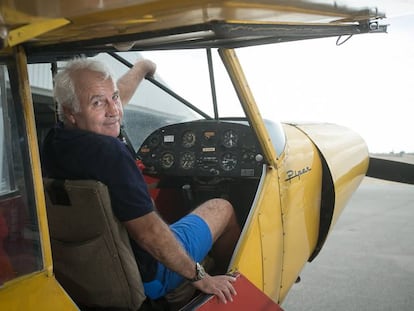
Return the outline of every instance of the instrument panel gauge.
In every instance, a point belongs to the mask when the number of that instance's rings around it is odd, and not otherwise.
[[[185,132],[184,131],[182,138],[182,145],[184,148],[188,148],[193,147],[196,141],[196,136],[194,132],[190,130],[189,130]]]
[[[224,132],[222,138],[222,143],[224,147],[228,148],[232,148],[237,146],[238,140],[239,139],[238,135],[234,130],[230,129]]]
[[[165,152],[161,157],[161,165],[163,169],[168,169],[172,167],[174,163],[175,159],[174,155],[170,152]]]
[[[238,162],[237,157],[235,154],[228,152],[227,152],[223,154],[221,158],[220,163],[221,166],[224,171],[231,171],[236,168],[237,162]]]
[[[180,167],[183,169],[188,170],[193,168],[195,164],[196,160],[195,154],[192,152],[186,152],[182,154],[180,158]]]
[[[159,145],[161,140],[161,138],[159,134],[154,134],[156,135],[152,135],[149,139],[148,144],[150,148],[153,148]]]

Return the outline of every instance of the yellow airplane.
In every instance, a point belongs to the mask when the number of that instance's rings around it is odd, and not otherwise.
[[[0,97],[0,310],[147,310],[153,308],[145,303],[137,269],[129,260],[131,255],[122,230],[111,216],[105,186],[90,182],[46,180],[42,178],[39,150],[45,131],[55,123],[55,113],[50,88],[52,77],[62,62],[79,55],[111,59],[120,70],[126,70],[138,51],[157,63],[161,57],[173,62],[176,58],[191,69],[192,74],[174,73],[177,78],[187,79],[187,89],[209,89],[203,102],[189,101],[157,79],[151,78],[136,101],[126,107],[124,130],[138,156],[154,200],[166,219],[172,221],[203,200],[219,196],[229,199],[235,207],[242,231],[228,270],[238,276],[236,287],[239,293],[232,304],[221,305],[212,297],[198,296],[182,309],[187,310],[280,310],[284,299],[305,265],[317,256],[352,194],[366,175],[414,184],[412,166],[375,159],[370,161],[367,146],[359,135],[343,127],[332,124],[293,124],[264,119],[249,87],[237,54],[238,49],[249,46],[337,36],[341,42],[352,35],[387,32],[381,21],[386,15],[376,9],[318,1],[292,1],[262,0],[252,1],[128,0],[72,1],[36,0],[31,1],[1,0],[0,5]],[[85,204],[97,204],[96,210],[91,210],[84,225],[95,230],[86,231],[77,221],[86,209]],[[233,89],[231,100],[220,100],[223,90]],[[200,70],[192,67],[194,59],[205,61]],[[85,251],[85,245],[94,246],[88,255]],[[217,72],[228,73],[223,81]],[[171,305],[179,298],[169,296]]]

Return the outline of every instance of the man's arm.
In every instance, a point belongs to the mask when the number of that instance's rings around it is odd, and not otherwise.
[[[185,250],[177,240],[166,223],[153,211],[143,216],[126,222],[123,222],[132,238],[155,258],[167,267],[181,275],[185,278],[190,279],[194,278],[196,274],[195,263],[188,255]],[[232,301],[232,295],[236,294],[235,290],[231,283],[235,282],[235,278],[226,275],[216,276],[211,276],[207,274],[205,278],[192,284],[203,292],[210,294],[214,294],[223,302]]]
[[[156,70],[156,64],[149,60],[145,59],[141,59],[136,62],[131,69],[126,72],[122,77],[118,79],[117,84],[120,93],[121,101],[124,106],[128,103],[134,94],[139,85],[146,76],[153,76]]]

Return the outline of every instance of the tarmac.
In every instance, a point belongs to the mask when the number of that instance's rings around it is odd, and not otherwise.
[[[378,311],[394,310],[399,311],[414,311],[414,185],[410,185],[365,178],[349,202],[338,221],[321,252],[314,261],[306,265],[301,274],[301,281],[293,286],[281,306],[286,311],[341,310]]]

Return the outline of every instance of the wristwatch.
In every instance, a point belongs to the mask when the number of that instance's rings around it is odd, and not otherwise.
[[[196,276],[188,281],[192,282],[195,282],[203,279],[206,275],[206,273],[203,266],[200,263],[196,262],[195,268],[196,272]]]

